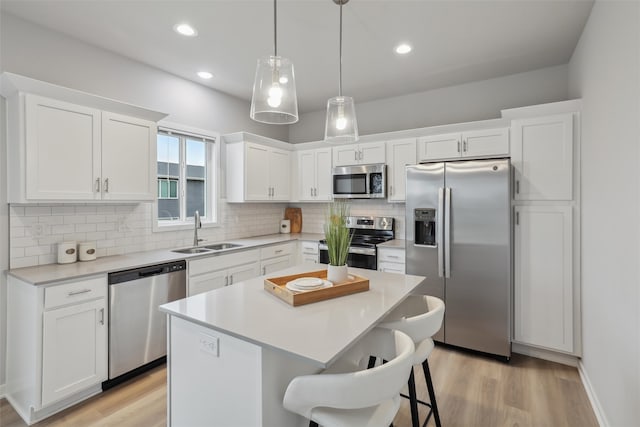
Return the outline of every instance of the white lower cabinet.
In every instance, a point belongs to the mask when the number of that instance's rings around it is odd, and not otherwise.
[[[107,351],[106,302],[104,298],[43,312],[42,405],[45,406],[102,381],[106,379]]]
[[[514,238],[514,341],[521,343],[570,353],[574,351],[573,299],[572,250],[572,206],[515,206],[516,220]]]
[[[292,266],[295,264],[294,257],[294,249],[296,241],[269,246],[261,249],[261,258],[260,273],[263,275],[269,274]]]
[[[106,303],[107,299],[107,279],[106,274],[92,277],[56,283],[46,286],[36,286],[22,281],[12,276],[8,276],[7,285],[8,308],[7,313],[7,398],[26,423],[31,424],[101,391],[101,382],[107,379],[107,341],[108,315]]]
[[[190,296],[216,289],[258,276],[260,273],[260,251],[257,249],[252,250],[236,252],[224,255],[211,256],[188,261],[188,270],[187,295]]]
[[[319,241],[299,241],[299,259],[300,263],[319,263]]]
[[[406,269],[405,262],[405,252],[404,248],[379,247],[377,250],[378,262],[378,271],[383,272],[405,274]]]

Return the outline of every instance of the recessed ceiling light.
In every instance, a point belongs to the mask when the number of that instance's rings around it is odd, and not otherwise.
[[[201,71],[197,73],[198,76],[203,79],[211,79],[213,76],[213,74],[209,72],[205,71]]]
[[[190,25],[185,23],[180,23],[182,24],[177,24],[174,26],[174,30],[178,33],[182,35],[192,37],[197,35],[197,31],[191,26]]]
[[[403,43],[402,43],[395,48],[395,52],[399,54],[406,54],[410,52],[411,52],[412,48],[409,44]]]

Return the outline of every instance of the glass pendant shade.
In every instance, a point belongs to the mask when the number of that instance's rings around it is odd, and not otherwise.
[[[355,142],[359,139],[358,132],[354,101],[352,97],[344,96],[337,96],[328,100],[327,105],[327,110],[325,128],[325,141],[329,143],[346,143]]]
[[[291,124],[298,122],[298,108],[293,64],[286,58],[278,56],[269,56],[258,60],[253,89],[250,117],[256,121],[271,124]]]

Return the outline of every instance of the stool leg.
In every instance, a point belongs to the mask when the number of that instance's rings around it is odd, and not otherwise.
[[[412,420],[412,427],[420,427],[418,412],[417,397],[416,392],[414,372],[413,367],[412,367],[410,375],[408,382],[408,387],[410,403],[411,414]]]
[[[425,359],[422,364],[430,400],[434,417],[435,422],[437,427],[441,427],[441,424],[433,385],[429,367],[427,358]]]
[[[310,421],[309,423],[309,427],[319,427],[319,425],[314,421]]]
[[[369,359],[368,365],[367,369],[370,369],[374,367],[376,362],[376,357],[374,356],[370,356]]]

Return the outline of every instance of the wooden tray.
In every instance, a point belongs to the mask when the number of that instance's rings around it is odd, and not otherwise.
[[[369,290],[369,279],[358,275],[350,274],[348,281],[335,284],[331,287],[301,292],[292,291],[286,288],[286,284],[293,280],[304,277],[315,277],[327,280],[327,270],[321,270],[292,275],[264,279],[264,289],[268,292],[274,295],[293,306],[298,306],[325,300]]]

